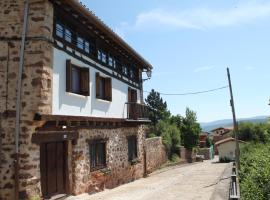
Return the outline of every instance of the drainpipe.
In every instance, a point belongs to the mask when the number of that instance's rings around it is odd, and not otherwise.
[[[16,97],[17,95],[16,104],[16,112],[15,131],[15,157],[14,161],[15,179],[15,200],[19,200],[19,144],[20,124],[20,119],[21,99],[21,90],[22,76],[24,61],[24,57],[25,41],[26,37],[28,20],[29,2],[28,0],[25,0],[24,15],[23,29],[22,33],[21,44],[20,53],[19,70],[17,84],[17,92]]]

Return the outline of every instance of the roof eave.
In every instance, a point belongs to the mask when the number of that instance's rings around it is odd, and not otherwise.
[[[112,40],[118,44],[123,48],[130,53],[138,60],[144,65],[141,67],[147,70],[152,70],[153,68],[151,64],[147,61],[138,53],[129,45],[102,21],[89,10],[84,6],[77,0],[61,0],[64,1],[73,8],[78,11],[82,14],[87,18],[89,17],[92,21],[90,22],[94,22],[97,27],[99,28],[107,34]]]

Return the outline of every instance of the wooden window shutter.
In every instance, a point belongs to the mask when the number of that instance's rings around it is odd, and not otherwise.
[[[89,96],[90,94],[89,83],[90,85],[89,80],[89,68],[82,68],[80,71],[80,91],[82,95]]]
[[[66,92],[72,92],[72,67],[71,60],[66,60]]]
[[[132,101],[136,103],[137,103],[137,90],[132,90]]]
[[[132,90],[129,86],[128,91],[128,102],[131,102],[131,92]]]
[[[100,96],[100,77],[99,73],[96,73],[96,98],[99,98]]]
[[[111,101],[112,101],[112,89],[111,78],[106,78],[105,85],[105,96],[106,100]]]

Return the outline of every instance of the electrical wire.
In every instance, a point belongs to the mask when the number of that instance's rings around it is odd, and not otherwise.
[[[159,95],[170,96],[179,96],[194,95],[206,93],[212,92],[224,89],[229,87],[228,85],[226,86],[221,87],[208,90],[195,92],[179,93],[163,93],[159,92],[161,94]],[[146,93],[152,93],[148,91],[147,91],[143,91]]]

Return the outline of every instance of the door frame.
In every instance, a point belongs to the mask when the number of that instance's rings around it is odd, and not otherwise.
[[[40,170],[41,182],[41,186],[42,196],[45,198],[50,198],[55,195],[50,196],[47,196],[47,171],[46,166],[47,168],[46,157],[45,148],[46,144],[51,143],[63,142],[64,146],[63,154],[64,164],[63,172],[64,178],[64,194],[68,194],[70,193],[69,189],[69,178],[68,155],[68,141],[56,141],[58,142],[54,142],[42,143],[40,145]],[[56,195],[58,194],[54,194]]]
[[[72,180],[72,176],[70,176],[70,172],[72,172],[71,165],[72,167],[72,156],[71,158],[72,152],[72,145],[77,143],[76,142],[79,137],[79,135],[77,131],[61,131],[57,130],[55,131],[43,131],[37,132],[32,135],[32,142],[37,144],[40,145],[40,178],[41,186],[42,198],[46,198],[44,195],[46,191],[46,165],[45,167],[46,161],[43,159],[47,157],[45,157],[45,151],[44,151],[46,142],[47,143],[54,142],[64,142],[64,165],[64,175],[65,173],[64,181],[65,193],[68,194],[66,195],[71,194],[72,184],[71,186]]]

